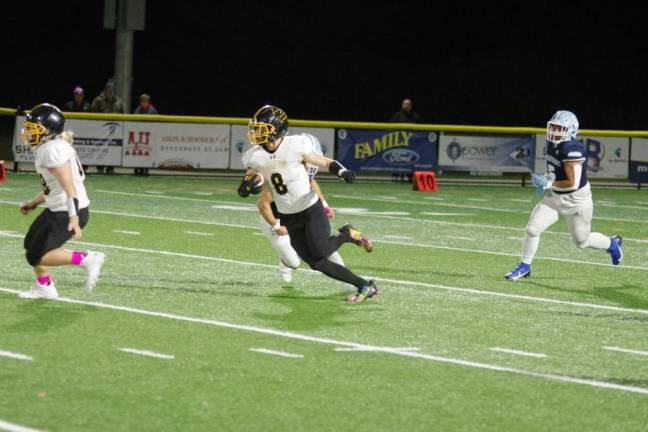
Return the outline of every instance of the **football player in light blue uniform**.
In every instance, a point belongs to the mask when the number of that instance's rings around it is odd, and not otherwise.
[[[544,194],[544,198],[535,206],[528,223],[523,244],[521,262],[510,272],[505,275],[506,280],[514,281],[522,277],[529,277],[531,273],[531,265],[538,248],[540,234],[557,221],[562,214],[565,218],[574,243],[580,248],[604,249],[610,254],[613,265],[618,265],[622,261],[621,237],[617,236],[608,237],[600,233],[591,232],[593,205],[590,186],[587,179],[586,148],[581,141],[576,140],[579,127],[578,119],[572,112],[562,110],[556,112],[547,123],[547,141],[546,145],[547,161],[547,173],[543,175],[532,174],[532,182],[538,194]]]

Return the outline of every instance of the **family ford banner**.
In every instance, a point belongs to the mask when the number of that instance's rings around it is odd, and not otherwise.
[[[533,135],[486,135],[443,133],[441,136],[439,152],[439,169],[451,171],[471,171],[475,170],[493,172],[529,172],[534,170],[535,140]]]
[[[231,130],[231,142],[229,168],[240,170],[244,169],[241,162],[242,155],[251,147],[247,137],[248,127],[240,125],[232,125]],[[299,127],[289,127],[288,135],[293,135],[306,133],[317,137],[321,144],[324,155],[329,158],[333,159],[334,151],[335,130],[331,128]]]
[[[579,136],[578,140],[582,141],[585,145],[587,153],[587,172],[588,178],[627,178],[630,146],[628,137],[611,137]],[[536,171],[541,172],[546,171],[546,134],[538,134],[536,137]]]
[[[229,163],[230,143],[230,125],[224,124],[168,123],[150,122],[135,122],[125,121],[124,128],[123,167],[140,167],[178,169],[226,169]]]
[[[409,172],[416,170],[427,170],[436,168],[436,159],[438,140],[438,133],[428,131],[351,129],[337,129],[337,152],[336,157],[346,168],[358,171],[376,171]]]
[[[65,129],[74,132],[74,146],[82,164],[89,165],[119,166],[122,162],[123,126],[123,121],[109,121],[89,120],[67,119],[65,125]],[[34,155],[31,149],[22,145],[21,132],[24,116],[17,116],[14,136],[13,151],[16,162],[34,162]]]
[[[631,154],[629,168],[629,176],[631,182],[642,183],[648,183],[648,138],[632,138]]]

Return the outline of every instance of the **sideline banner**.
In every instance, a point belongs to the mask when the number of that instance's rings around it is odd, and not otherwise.
[[[123,121],[106,121],[90,120],[68,119],[65,123],[65,129],[74,132],[74,147],[82,164],[89,165],[119,166],[122,162]],[[34,155],[31,149],[22,145],[21,130],[25,116],[17,116],[14,135],[13,151],[16,162],[34,162]]]
[[[577,136],[578,140],[582,141],[585,145],[587,153],[587,172],[588,178],[628,178],[628,173],[629,152],[630,146],[628,137],[607,137],[585,136]],[[536,170],[543,173],[546,169],[546,134],[538,134],[536,137]]]
[[[648,138],[632,138],[631,153],[629,168],[629,177],[631,182],[640,183],[648,183]]]
[[[137,122],[125,121],[124,126],[123,167],[129,167],[183,169],[227,169],[229,160],[230,125],[220,124]]]
[[[357,171],[375,171],[408,172],[416,170],[431,170],[436,168],[436,159],[438,140],[438,132],[422,131],[371,129],[337,129],[337,153],[336,157],[346,168]]]
[[[242,155],[251,147],[247,137],[248,127],[243,125],[231,125],[231,142],[229,168],[231,169],[240,170],[244,169],[241,162]],[[308,133],[318,138],[321,144],[324,155],[329,158],[333,159],[334,151],[335,130],[331,128],[299,127],[289,127],[288,135]]]
[[[453,171],[515,172],[532,172],[534,168],[535,140],[533,135],[487,135],[443,133],[441,136],[439,152],[439,169]]]

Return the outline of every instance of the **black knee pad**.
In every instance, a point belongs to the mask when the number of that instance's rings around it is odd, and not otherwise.
[[[26,252],[26,259],[29,264],[33,267],[37,266],[40,262],[42,257],[36,254],[28,249]]]

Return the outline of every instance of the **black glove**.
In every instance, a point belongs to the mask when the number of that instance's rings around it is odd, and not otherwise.
[[[348,183],[352,183],[355,178],[354,172],[349,170],[348,170],[337,161],[333,160],[329,165],[329,172],[336,175],[340,178],[345,180],[347,184]]]
[[[250,194],[250,192],[247,186],[247,181],[248,180],[244,179],[239,186],[237,191],[239,195],[240,196],[244,198],[248,197]]]
[[[242,197],[247,197],[251,194],[255,195],[261,192],[263,185],[263,176],[256,174],[254,175],[246,175],[238,189],[238,194]]]

